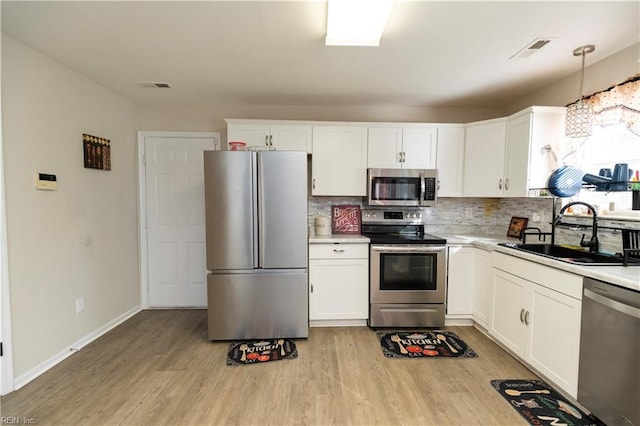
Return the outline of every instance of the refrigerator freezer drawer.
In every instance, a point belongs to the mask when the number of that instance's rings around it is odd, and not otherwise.
[[[308,338],[308,273],[306,269],[289,271],[285,270],[243,274],[211,274],[207,276],[208,320],[208,336],[210,340],[236,340],[270,338]]]

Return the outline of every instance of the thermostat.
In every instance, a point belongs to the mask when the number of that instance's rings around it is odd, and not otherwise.
[[[55,174],[36,173],[35,179],[36,181],[35,188],[41,190],[57,190],[57,178]]]

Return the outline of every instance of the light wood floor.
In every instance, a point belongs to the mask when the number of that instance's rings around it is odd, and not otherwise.
[[[479,358],[461,359],[388,359],[383,356],[376,333],[366,327],[312,328],[308,340],[296,340],[299,358],[249,366],[229,367],[225,365],[228,343],[210,343],[206,336],[206,310],[161,310],[142,312],[70,357],[21,389],[2,398],[2,415],[33,419],[38,425],[95,425],[114,424],[137,425],[357,425],[525,425],[525,421],[490,385],[491,379],[536,378],[536,376],[473,327],[448,327],[477,352]]]

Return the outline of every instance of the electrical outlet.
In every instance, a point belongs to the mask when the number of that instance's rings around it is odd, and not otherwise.
[[[466,219],[473,219],[473,209],[471,208],[466,208],[465,211],[465,215]]]
[[[76,300],[76,313],[78,314],[84,311],[85,309],[84,303],[84,299],[85,298],[81,297],[77,299]]]

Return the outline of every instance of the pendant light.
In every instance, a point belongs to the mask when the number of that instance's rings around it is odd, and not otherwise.
[[[573,138],[586,137],[591,135],[592,127],[592,117],[593,113],[592,106],[588,105],[583,102],[583,87],[585,63],[585,56],[595,50],[595,45],[585,45],[574,50],[573,55],[582,57],[579,100],[567,107],[565,135]]]

